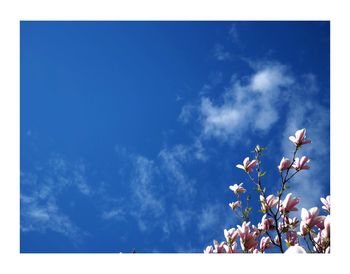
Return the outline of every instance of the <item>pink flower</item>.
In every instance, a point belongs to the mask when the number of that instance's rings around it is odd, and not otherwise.
[[[267,230],[273,229],[274,221],[272,218],[267,218],[267,217],[266,213],[262,218],[261,223],[258,224],[258,227],[259,229],[269,231]]]
[[[213,253],[213,248],[210,244],[210,246],[207,246],[205,250],[203,252],[208,254],[209,253]]]
[[[251,234],[256,238],[260,236],[261,232],[258,227],[257,227],[254,225],[252,225],[252,233]]]
[[[285,242],[286,240],[287,245],[292,246],[300,244],[298,242],[298,236],[297,232],[293,231],[287,231],[286,233],[286,237]]]
[[[284,216],[284,219],[285,223],[293,228],[298,224],[299,220],[295,217],[292,218],[292,219],[287,216]]]
[[[300,201],[299,198],[295,197],[292,198],[292,193],[289,193],[281,203],[280,207],[280,211],[284,213],[287,213],[291,211],[295,211],[299,210],[295,207]]]
[[[226,248],[227,247],[224,247],[228,245],[224,242],[221,242],[219,245],[218,241],[215,240],[213,241],[214,247],[213,253],[224,253],[226,252]]]
[[[283,231],[286,227],[284,223],[280,222],[278,222],[278,229],[279,231]]]
[[[330,213],[330,208],[331,204],[330,200],[330,196],[328,195],[325,200],[325,198],[320,198],[320,199],[324,206],[322,206],[322,208]]]
[[[240,242],[242,250],[247,251],[252,251],[257,247],[258,243],[252,233],[250,233],[250,227],[249,229],[250,222],[246,223],[247,222],[243,222],[242,226],[237,225],[240,238]]]
[[[250,173],[252,170],[257,164],[257,160],[252,160],[250,163],[249,158],[250,157],[246,157],[243,162],[243,165],[239,164],[236,165],[236,167],[244,170],[245,172]]]
[[[329,230],[328,232],[328,236],[327,233],[321,233],[324,231],[322,230],[314,237],[313,238],[316,243],[316,245],[314,245],[314,250],[320,253],[329,253],[329,246],[330,242],[329,235]]]
[[[291,165],[291,161],[287,158],[285,158],[283,157],[278,167],[280,173],[281,172],[284,170],[288,169]]]
[[[246,192],[246,189],[243,188],[243,183],[238,184],[240,185],[235,184],[231,186],[229,186],[229,189],[233,191],[236,195],[238,193],[242,193]]]
[[[301,159],[300,160],[297,156],[295,159],[295,162],[293,164],[293,168],[297,170],[298,171],[303,170],[307,170],[311,168],[305,164],[310,163],[310,159],[308,157],[304,156],[303,155]]]
[[[275,195],[270,195],[266,197],[266,201],[262,195],[260,195],[261,208],[264,213],[265,213],[277,204],[278,200],[278,197],[273,196]]]
[[[271,239],[268,237],[262,237],[260,243],[260,248],[261,252],[262,252],[266,251],[264,250],[270,247],[272,242],[271,243]]]
[[[314,226],[322,227],[323,226],[323,222],[325,218],[325,216],[319,216],[319,209],[316,207],[312,207],[314,208],[309,209],[309,211],[304,208],[302,208],[301,215],[302,222],[301,222],[300,226],[305,228],[310,229]]]
[[[229,203],[229,205],[232,209],[233,210],[237,209],[236,208],[241,206],[241,202],[240,201],[236,201],[236,202]]]
[[[248,222],[248,223],[244,221],[242,224],[242,226],[238,225],[237,224],[239,235],[240,237],[244,237],[246,235],[250,233],[250,226],[249,228],[250,222]]]
[[[228,230],[224,229],[224,234],[227,242],[230,243],[234,243],[237,238],[239,233],[238,232],[238,231],[233,228],[232,228]]]
[[[300,147],[304,144],[308,144],[311,143],[311,140],[307,140],[306,137],[306,128],[298,130],[295,132],[295,136],[290,136],[289,139],[291,141],[299,148]]]
[[[233,244],[229,245],[224,245],[224,246],[226,253],[236,253],[237,251],[237,244],[235,241]]]

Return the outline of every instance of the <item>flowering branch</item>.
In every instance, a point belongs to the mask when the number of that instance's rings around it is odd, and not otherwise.
[[[298,151],[306,144],[310,144],[311,140],[306,139],[306,129],[301,129],[295,132],[295,136],[290,136],[289,138],[295,146],[291,161],[284,156],[277,167],[280,175],[280,189],[277,193],[277,196],[266,194],[266,189],[262,184],[262,179],[267,172],[262,172],[261,158],[262,154],[265,149],[257,145],[254,150],[255,157],[252,161],[248,156],[244,159],[242,164],[237,164],[236,167],[243,170],[247,174],[250,181],[254,184],[259,195],[261,207],[260,211],[264,214],[258,226],[251,225],[249,221],[249,216],[252,210],[249,204],[251,196],[247,195],[245,208],[243,208],[241,194],[247,193],[242,183],[233,185],[228,188],[233,191],[238,201],[228,203],[233,211],[242,221],[242,225],[237,225],[237,228],[224,229],[224,233],[226,240],[220,243],[214,240],[214,246],[208,246],[203,253],[234,253],[239,252],[236,241],[239,239],[242,253],[263,253],[274,245],[282,254],[286,251],[283,245],[286,245],[288,253],[294,252],[299,253],[306,253],[305,249],[300,245],[299,237],[303,237],[309,252],[326,253],[330,253],[330,196],[320,199],[323,204],[322,208],[329,214],[326,216],[319,216],[319,209],[315,207],[308,210],[302,207],[301,214],[301,222],[297,217],[291,218],[289,216],[290,212],[298,210],[296,206],[300,203],[300,199],[289,193],[282,199],[285,193],[288,188],[287,183],[301,171],[311,169],[307,164],[311,161],[307,156],[297,157]],[[255,169],[257,173],[256,180],[252,175]],[[300,223],[300,231],[296,231],[296,226]],[[312,243],[312,250],[309,244]]]

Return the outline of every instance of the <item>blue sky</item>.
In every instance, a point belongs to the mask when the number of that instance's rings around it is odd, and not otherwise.
[[[278,179],[277,166],[282,156],[290,157],[294,147],[287,138],[300,128],[307,128],[307,136],[314,142],[302,149],[302,154],[311,157],[311,170],[303,172],[292,182],[290,191],[302,199],[300,207],[321,206],[319,198],[328,195],[330,190],[329,167],[329,102],[330,98],[329,81],[329,22],[21,22],[21,127],[21,157],[20,161],[21,191],[21,252],[131,252],[134,248],[138,252],[200,252],[214,239],[223,240],[223,230],[240,224],[227,205],[235,199],[228,185],[243,182],[253,195],[253,201],[257,197],[244,174],[236,168],[257,144],[267,147],[263,162],[267,172],[264,183],[271,192],[276,191]],[[251,221],[257,225],[262,216],[255,211]]]

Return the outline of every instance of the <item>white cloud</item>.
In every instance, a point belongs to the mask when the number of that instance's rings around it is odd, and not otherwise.
[[[182,107],[181,112],[178,118],[179,121],[185,124],[187,124],[192,118],[196,109],[193,105],[187,104]]]
[[[63,213],[57,205],[57,201],[55,197],[54,191],[50,189],[48,194],[41,198],[40,191],[35,191],[31,196],[21,194],[21,225],[20,227],[22,232],[27,232],[34,231],[43,232],[50,230],[61,234],[74,240],[75,241],[79,241],[81,237],[81,231],[72,221],[67,215]]]
[[[21,193],[20,197],[21,201],[21,231],[25,232],[32,231],[44,232],[48,230],[54,231],[72,239],[75,241],[79,241],[85,233],[75,224],[67,214],[63,212],[59,205],[62,201],[61,195],[63,191],[71,187],[76,188],[82,195],[90,195],[91,191],[89,186],[86,181],[85,166],[83,162],[76,163],[72,163],[66,160],[61,156],[56,154],[49,159],[47,164],[39,163],[35,169],[35,173],[21,171]]]
[[[180,229],[182,232],[186,231],[187,228],[189,224],[193,219],[195,215],[195,213],[193,210],[187,209],[178,209],[180,208],[176,206],[172,209],[173,217],[173,226]]]
[[[75,184],[81,193],[85,195],[90,195],[92,191],[86,179],[85,172],[85,165],[82,163],[78,163],[74,165],[73,173],[74,179],[73,185],[74,184]]]
[[[293,77],[289,74],[286,67],[276,63],[266,65],[258,70],[253,74],[247,77],[242,77],[243,84],[237,77],[233,78],[230,87],[224,93],[219,103],[215,103],[212,99],[205,97],[201,97],[201,103],[199,107],[199,119],[202,125],[202,136],[206,138],[215,138],[221,141],[226,141],[233,142],[250,132],[258,131],[265,134],[279,119],[279,109],[286,102],[282,99],[294,82]]]
[[[189,156],[189,152],[187,146],[177,145],[170,149],[162,149],[159,154],[159,157],[164,176],[168,179],[168,181],[172,183],[173,188],[172,192],[179,195],[183,195],[183,199],[187,199],[193,195],[196,190],[194,186],[195,182],[194,180],[189,178],[184,171],[183,167],[183,163],[186,162]]]
[[[125,218],[125,213],[124,209],[120,208],[113,208],[115,209],[110,209],[112,210],[102,212],[102,219],[109,220],[113,219],[114,220],[124,220]]]
[[[251,79],[251,90],[264,93],[269,92],[278,88],[287,86],[291,85],[294,81],[290,76],[286,74],[286,70],[283,66],[277,65],[273,66],[270,66],[263,69],[254,74]]]
[[[220,221],[221,209],[217,204],[208,204],[202,208],[202,210],[198,217],[198,230],[202,232],[206,230],[210,230],[217,229]]]
[[[240,40],[239,37],[239,33],[237,27],[238,26],[234,23],[233,23],[230,28],[229,33],[230,37],[235,44],[239,44]]]
[[[161,215],[163,213],[164,209],[162,198],[156,195],[160,192],[157,191],[158,186],[154,180],[157,172],[157,168],[154,164],[154,162],[142,156],[138,155],[133,157],[134,159],[134,168],[130,183],[133,191],[133,194],[137,202],[138,209],[142,212],[146,212],[156,217]]]
[[[234,133],[237,127],[241,121],[240,112],[236,109],[228,104],[225,104],[219,107],[213,106],[213,104],[209,98],[203,98],[201,104],[200,110],[203,118],[203,133],[207,136],[211,135],[215,137],[224,138]]]
[[[117,145],[115,150],[124,161],[129,168],[125,172],[125,180],[129,185],[130,194],[124,194],[124,200],[129,202],[118,203],[118,207],[114,207],[110,210],[105,210],[104,217],[108,217],[107,212],[111,211],[109,215],[113,215],[113,208],[120,208],[125,214],[125,218],[130,217],[135,219],[139,227],[140,231],[149,232],[156,228],[160,229],[166,234],[170,234],[174,229],[185,231],[188,227],[194,214],[192,208],[192,200],[195,196],[197,192],[196,187],[196,181],[189,176],[186,169],[194,161],[206,161],[207,157],[201,141],[196,139],[191,145],[184,145],[180,144],[161,149],[156,158],[152,160],[142,155],[130,153]]]

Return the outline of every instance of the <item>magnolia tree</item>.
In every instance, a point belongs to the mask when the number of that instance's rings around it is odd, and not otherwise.
[[[311,161],[307,156],[297,157],[297,153],[301,150],[304,145],[311,143],[311,140],[306,139],[306,129],[297,130],[294,136],[290,136],[289,140],[295,145],[295,149],[291,159],[283,157],[277,167],[279,173],[280,181],[279,191],[275,194],[270,194],[263,185],[263,178],[267,172],[262,172],[261,157],[265,149],[257,145],[254,151],[255,157],[252,161],[247,156],[242,163],[235,166],[244,171],[255,188],[258,193],[262,217],[260,223],[256,226],[251,224],[249,219],[252,209],[249,205],[251,195],[247,195],[243,183],[233,185],[228,188],[233,191],[237,200],[229,204],[233,212],[238,216],[242,223],[235,228],[225,229],[224,234],[226,241],[219,242],[214,240],[212,245],[206,247],[203,253],[264,253],[270,250],[281,252],[294,253],[330,253],[330,195],[325,198],[320,198],[325,215],[320,215],[320,211],[318,207],[314,207],[309,209],[301,208],[301,215],[297,214],[298,209],[296,206],[300,203],[300,199],[291,193],[286,193],[293,178],[300,172],[306,172],[311,167],[307,164]],[[294,212],[293,216],[300,216],[300,218],[290,216]],[[243,200],[243,195],[247,196]],[[240,248],[237,243],[239,240]]]

